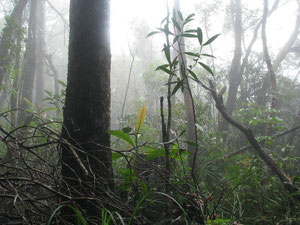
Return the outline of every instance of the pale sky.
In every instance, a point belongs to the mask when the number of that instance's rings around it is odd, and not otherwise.
[[[154,29],[159,26],[161,21],[166,16],[166,5],[165,0],[111,0],[111,30],[112,52],[118,53],[121,49],[126,51],[129,35],[130,37],[129,23],[132,18],[141,17],[147,21],[151,29]],[[290,3],[286,4],[269,18],[267,28],[268,43],[270,50],[276,53],[281,47],[287,39],[293,28],[294,24],[297,6],[295,2],[291,0],[289,1],[282,1],[283,3],[288,2]],[[185,14],[195,13],[194,6],[197,3],[207,4],[213,0],[181,0],[181,11]],[[218,40],[219,44],[226,53],[231,48],[227,41],[234,43],[231,37],[226,37],[221,35]],[[263,1],[261,0],[245,0],[241,2],[247,5],[250,9],[256,8],[259,4],[262,8]],[[214,33],[222,33],[222,26],[219,25],[223,23],[222,20],[215,28]],[[269,6],[270,8],[274,1],[269,1]],[[172,7],[171,2],[173,2],[169,0],[170,4],[170,8]],[[219,19],[224,19],[221,15]],[[262,41],[258,40],[256,41],[260,43]],[[229,0],[225,2],[228,4]],[[218,44],[215,43],[216,47]]]

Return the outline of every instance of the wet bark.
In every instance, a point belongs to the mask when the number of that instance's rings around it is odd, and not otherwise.
[[[45,56],[45,0],[40,0],[38,1],[37,12],[37,57],[36,78],[35,102],[40,108],[43,104],[44,94],[44,80],[45,72],[44,74]]]
[[[36,58],[37,42],[36,44],[37,39],[36,35],[37,27],[37,10],[38,0],[30,0],[30,12],[28,28],[28,36],[26,45],[25,58],[25,62],[23,68],[22,75],[23,85],[22,89],[21,108],[20,114],[18,119],[18,123],[20,124],[27,120],[31,115],[24,110],[31,108],[30,104],[26,100],[33,103],[33,96],[35,79],[36,71]]]
[[[106,201],[106,194],[112,186],[112,167],[110,145],[110,137],[108,133],[110,126],[110,71],[111,59],[109,35],[109,20],[110,1],[98,0],[90,0],[88,4],[84,1],[78,0],[72,0],[70,3],[70,24],[69,57],[66,97],[64,111],[62,135],[62,175],[64,188],[69,196],[82,198],[72,202],[78,207],[85,210],[85,216],[92,218],[99,219],[103,205],[110,203]],[[65,211],[66,216],[73,213]]]

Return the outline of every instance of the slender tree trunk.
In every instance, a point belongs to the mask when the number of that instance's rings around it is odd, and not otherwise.
[[[90,199],[97,198],[95,201],[84,198],[72,202],[85,214],[86,218],[100,219],[101,211],[103,207],[108,208],[110,203],[106,194],[112,186],[112,166],[110,146],[110,136],[108,132],[110,128],[110,71],[111,59],[109,33],[109,23],[110,1],[100,0],[89,0],[88,5],[86,1],[78,0],[71,0],[70,5],[70,31],[68,72],[64,118],[62,133],[62,173],[66,194],[75,197],[90,196]],[[65,215],[74,214],[74,212],[64,211]]]
[[[25,110],[31,107],[26,101],[33,102],[34,83],[35,79],[36,71],[36,51],[37,45],[36,41],[37,41],[36,37],[37,25],[37,4],[39,0],[30,0],[30,12],[28,28],[28,38],[26,46],[25,56],[25,60],[23,69],[22,74],[23,85],[22,90],[21,108],[23,109],[20,113],[18,121],[19,125],[26,120],[31,116]]]
[[[54,94],[58,96],[60,95],[60,89],[58,81],[59,81],[59,74],[55,66],[54,65],[52,58],[52,55],[46,55],[46,59],[51,71],[52,71],[51,77],[52,76],[53,76],[54,84]],[[57,100],[55,101],[55,105],[57,108],[56,115],[58,116],[60,111],[61,105],[61,103]]]
[[[16,71],[16,75],[13,82],[13,90],[11,91],[10,102],[10,106],[11,110],[14,110],[11,113],[11,124],[14,126],[18,125],[16,119],[18,118],[16,117],[17,113],[17,111],[15,111],[18,107],[18,100],[20,89],[20,85],[21,75],[20,71],[21,65],[21,37],[19,37],[17,38],[17,42],[16,57],[15,55],[16,59],[14,69]]]
[[[290,50],[293,46],[298,37],[299,33],[300,23],[300,4],[298,0],[298,4],[297,15],[295,23],[294,28],[289,38],[280,51],[277,55],[273,63],[273,70],[276,72],[281,63],[286,57]]]
[[[16,5],[7,21],[7,23],[4,29],[3,28],[0,44],[0,85],[2,84],[4,80],[8,73],[8,68],[11,63],[13,59],[12,54],[10,54],[10,51],[15,42],[16,33],[20,30],[21,26],[20,22],[18,19],[23,12],[27,4],[28,0],[20,0]]]
[[[187,124],[187,140],[190,142],[197,144],[197,136],[196,127],[195,125],[196,121],[194,109],[194,104],[190,87],[189,82],[187,78],[188,76],[187,65],[187,61],[184,53],[185,49],[184,39],[183,37],[178,40],[177,44],[176,49],[179,55],[178,60],[179,58],[179,72],[181,76],[181,77],[185,79],[184,84],[184,88],[183,92],[184,102],[186,112]],[[197,162],[196,160],[197,146],[189,144],[188,145],[188,150],[190,154],[188,162],[190,167],[193,168],[193,176],[197,174],[198,167],[196,163]],[[174,3],[174,8],[176,11],[180,11],[180,2],[179,0],[175,0]],[[178,34],[178,29],[174,32]]]
[[[128,45],[129,47],[130,54],[132,59],[129,71],[127,83],[124,99],[122,106],[121,113],[121,118],[122,118],[124,113],[127,97],[129,89],[130,82],[131,78],[132,71],[135,59],[135,54],[137,53],[133,53],[131,49],[130,50],[130,45]]]
[[[234,110],[238,88],[240,84],[241,80],[241,75],[239,72],[241,67],[242,49],[242,35],[243,31],[242,22],[242,17],[241,0],[231,0],[231,9],[233,26],[234,36],[234,42],[235,46],[234,55],[231,64],[229,75],[229,85],[228,96],[226,104],[226,110],[229,115],[232,115]],[[223,117],[219,126],[220,131],[224,132],[224,137],[226,140],[229,124]]]
[[[267,67],[268,71],[268,75],[270,82],[271,101],[271,109],[277,108],[276,107],[276,101],[277,89],[275,72],[274,71],[269,53],[267,44],[266,29],[267,18],[268,10],[268,0],[264,0],[264,9],[262,25],[262,40],[264,57]]]
[[[45,0],[40,0],[38,1],[37,12],[37,57],[36,78],[36,83],[35,102],[36,104],[41,107],[43,102],[44,96],[44,76],[45,76],[44,72],[45,56],[45,21]]]

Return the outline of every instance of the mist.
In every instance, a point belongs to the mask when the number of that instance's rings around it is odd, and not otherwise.
[[[0,224],[71,224],[82,215],[83,224],[175,224],[299,224],[300,150],[299,134],[300,122],[300,57],[300,0],[207,1],[203,0],[130,0],[92,1],[94,8],[74,0],[0,0],[0,195],[4,200],[0,202]]]

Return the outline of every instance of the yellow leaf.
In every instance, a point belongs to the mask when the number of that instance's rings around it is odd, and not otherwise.
[[[146,108],[144,105],[140,110],[138,115],[137,118],[136,130],[138,133],[141,128],[144,122],[146,114]]]

